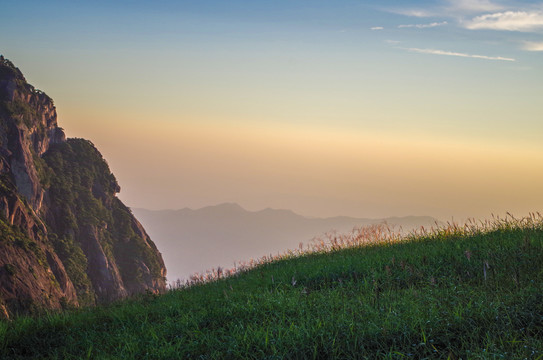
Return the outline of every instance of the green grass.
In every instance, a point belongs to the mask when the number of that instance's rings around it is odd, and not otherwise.
[[[451,227],[436,234],[416,237],[402,241],[372,242],[364,246],[315,253],[265,263],[232,276],[158,295],[149,294],[110,305],[76,310],[36,317],[19,317],[10,322],[0,322],[0,358],[102,359],[123,358],[132,359],[365,359],[543,359],[543,221],[533,218],[524,221],[498,221],[485,229]]]

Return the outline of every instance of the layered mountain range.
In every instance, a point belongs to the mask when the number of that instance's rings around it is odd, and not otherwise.
[[[194,273],[203,273],[214,268],[231,268],[235,262],[241,262],[259,258],[265,255],[274,255],[299,248],[300,241],[306,246],[311,244],[312,240],[323,236],[328,232],[349,233],[357,227],[386,223],[395,231],[409,232],[422,226],[429,228],[439,223],[436,219],[428,216],[412,216],[375,219],[342,216],[325,218],[305,217],[289,210],[273,209],[266,209],[258,211],[249,211],[234,203],[226,203],[199,209],[159,210],[133,209],[134,213],[142,223],[163,253],[170,280],[187,279]]]
[[[12,313],[73,306],[88,305],[114,300],[145,291],[159,292],[165,290],[166,269],[160,253],[132,212],[115,196],[121,189],[103,157],[90,141],[82,139],[66,139],[64,132],[58,125],[56,110],[52,99],[28,83],[19,69],[8,60],[0,56],[0,317],[9,317]]]

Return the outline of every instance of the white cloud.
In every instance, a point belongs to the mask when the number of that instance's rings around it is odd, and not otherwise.
[[[389,9],[385,11],[388,11],[396,14],[403,15],[413,17],[423,18],[435,16],[436,14],[427,10],[415,9]]]
[[[524,44],[523,49],[529,51],[543,51],[543,42],[537,42],[526,41]]]
[[[399,25],[398,28],[417,28],[419,29],[430,28],[447,25],[447,21],[442,21],[444,22],[435,22],[427,24],[413,24],[403,25]]]
[[[474,13],[489,12],[503,10],[504,8],[502,5],[495,4],[488,0],[449,0],[450,5],[451,6],[447,9],[460,12],[467,12]]]
[[[477,30],[482,29],[499,30],[514,31],[529,32],[540,29],[543,29],[543,12],[507,11],[505,12],[481,15],[474,18],[465,24],[466,29]]]
[[[371,27],[370,29],[374,31],[381,30],[385,29],[383,28],[385,27],[377,26],[375,27]]]
[[[512,58],[500,57],[496,57],[481,55],[454,52],[434,49],[407,48],[405,50],[418,53],[427,54],[437,55],[452,56],[470,58],[474,58],[488,60],[511,61],[517,61]]]
[[[418,10],[415,9],[411,10],[407,10],[402,14],[405,15],[415,17],[420,17],[420,18],[433,16],[434,15],[430,12],[426,10]]]
[[[390,40],[385,40],[386,43],[393,45],[397,45],[401,42],[397,40],[392,40],[388,39]]]
[[[453,17],[463,16],[470,14],[484,13],[502,11],[507,8],[490,0],[441,0],[441,5],[431,6],[423,9],[419,8],[393,8],[383,9],[386,11],[406,16],[422,18],[435,17],[442,17],[446,16]]]

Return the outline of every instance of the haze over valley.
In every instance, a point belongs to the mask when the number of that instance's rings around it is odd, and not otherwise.
[[[266,209],[259,211],[248,211],[233,202],[219,205],[206,207],[194,210],[186,208],[178,210],[161,210],[155,211],[135,208],[131,210],[142,224],[161,252],[168,270],[168,282],[172,283],[179,279],[188,279],[193,273],[202,273],[213,268],[232,268],[235,262],[241,262],[259,258],[265,255],[274,255],[299,248],[299,244],[309,245],[315,237],[323,237],[326,232],[350,233],[354,227],[385,223],[393,230],[407,232],[422,226],[428,229],[439,224],[437,220],[428,216],[414,216],[379,219],[366,219],[342,216],[327,218],[307,218],[288,210]]]

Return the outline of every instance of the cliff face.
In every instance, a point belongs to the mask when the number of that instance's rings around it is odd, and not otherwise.
[[[16,311],[30,311],[42,308],[58,308],[70,305],[88,305],[116,299],[147,290],[156,292],[165,290],[165,268],[161,255],[141,225],[115,195],[121,190],[115,178],[99,152],[89,141],[81,139],[66,139],[63,130],[58,127],[55,106],[50,98],[27,83],[21,72],[9,61],[0,56],[0,318]]]

